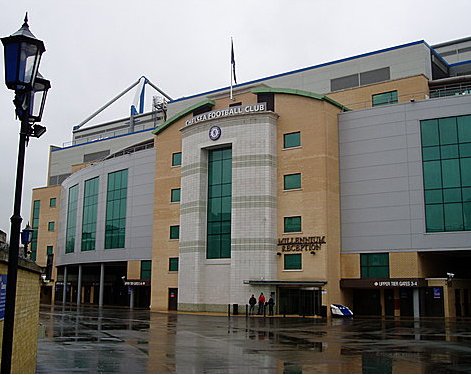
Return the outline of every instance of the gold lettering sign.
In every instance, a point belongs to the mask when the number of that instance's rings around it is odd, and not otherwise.
[[[313,251],[320,250],[322,245],[326,243],[325,236],[313,236],[309,237],[296,237],[278,238],[278,246],[281,246],[281,251],[284,252],[309,251]]]

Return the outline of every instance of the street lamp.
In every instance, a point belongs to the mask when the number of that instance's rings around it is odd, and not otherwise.
[[[31,227],[29,223],[28,223],[25,228],[21,231],[21,242],[24,246],[24,257],[27,258],[28,258],[28,244],[31,243],[33,235],[34,230]]]
[[[0,38],[4,46],[5,70],[5,81],[7,88],[15,91],[15,97],[14,101],[16,114],[21,122],[18,154],[13,216],[10,218],[11,224],[5,311],[2,344],[1,373],[10,373],[13,342],[17,277],[20,233],[22,219],[20,214],[22,195],[25,149],[30,137],[39,137],[45,132],[46,128],[34,123],[41,120],[44,103],[50,83],[38,74],[39,66],[42,54],[45,50],[44,43],[33,35],[29,29],[27,13],[22,27],[16,32],[8,37]]]

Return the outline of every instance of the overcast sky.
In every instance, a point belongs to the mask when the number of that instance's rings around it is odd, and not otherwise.
[[[23,228],[30,219],[31,188],[46,185],[49,145],[61,146],[72,139],[72,128],[143,75],[173,98],[177,98],[227,86],[230,80],[230,36],[234,39],[238,83],[422,39],[431,45],[470,36],[469,25],[471,0],[426,0],[422,1],[398,0],[388,2],[352,0],[236,0],[199,0],[169,1],[147,0],[130,1],[116,0],[2,0],[0,16],[0,37],[8,36],[20,28],[26,11],[28,11],[30,29],[35,36],[44,41],[46,48],[39,71],[52,82],[42,122],[48,132],[39,139],[32,139],[26,153],[25,175],[22,206]],[[2,83],[0,87],[0,122],[2,129],[0,140],[2,178],[0,182],[0,229],[9,233],[15,181],[19,123],[14,118],[13,93],[4,86],[3,57],[1,53]],[[134,96],[132,91],[88,125],[127,116]],[[148,89],[146,111],[150,110],[152,92]]]

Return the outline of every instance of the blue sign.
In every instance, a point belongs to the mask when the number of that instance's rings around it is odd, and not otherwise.
[[[434,287],[433,290],[433,298],[436,299],[440,299],[441,297],[441,288],[439,287]]]
[[[7,275],[5,274],[0,274],[0,320],[3,320],[4,318],[5,313],[6,295]]]

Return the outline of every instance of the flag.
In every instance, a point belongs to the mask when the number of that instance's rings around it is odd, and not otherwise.
[[[234,51],[232,39],[231,37],[231,62],[233,75],[234,81],[237,85],[237,83],[235,68],[235,62]]]

